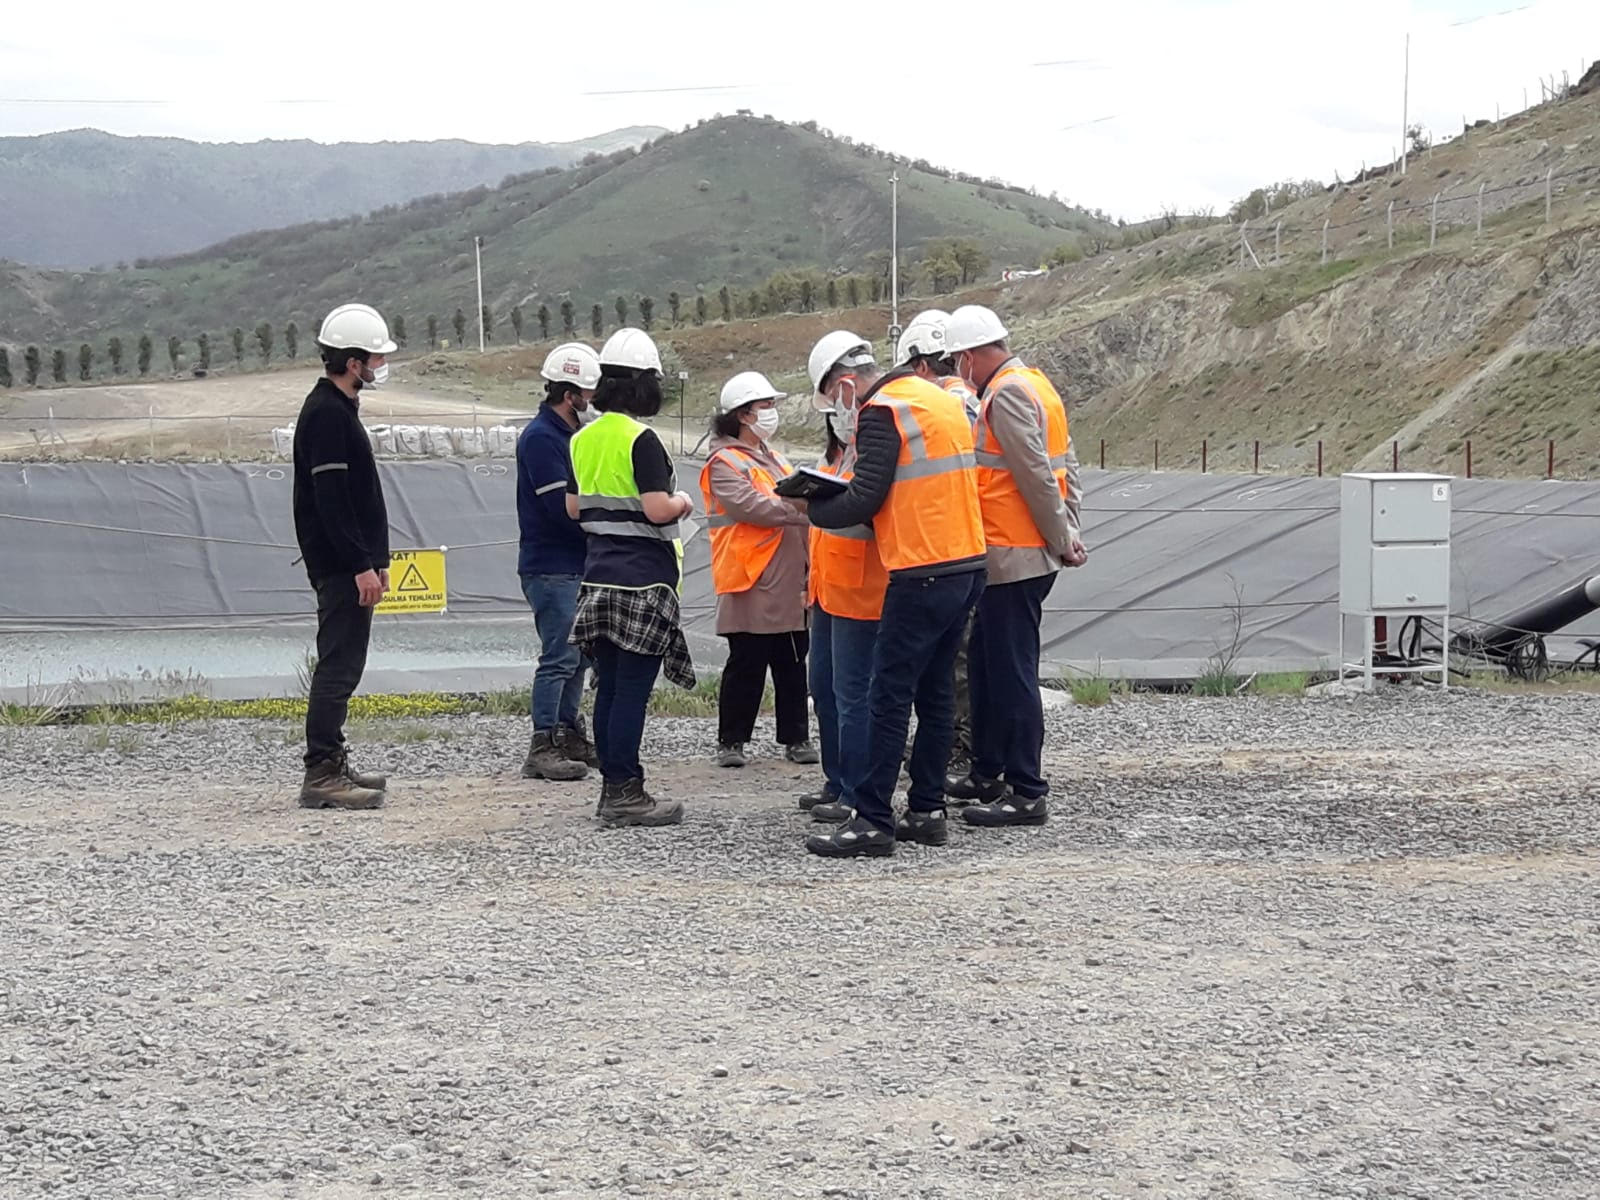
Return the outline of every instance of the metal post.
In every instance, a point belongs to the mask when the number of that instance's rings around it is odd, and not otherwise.
[[[891,172],[891,250],[892,254],[891,265],[891,326],[895,329],[899,329],[898,312],[898,175],[896,170]]]
[[[1154,471],[1159,472],[1159,441],[1157,438],[1154,442]]]
[[[1400,168],[1403,177],[1407,172],[1407,168],[1409,104],[1409,57],[1410,35],[1408,31],[1405,40],[1404,75],[1403,94],[1403,110],[1402,115]]]
[[[1392,250],[1394,242],[1393,219],[1394,202],[1392,201],[1388,204],[1387,215],[1387,240],[1388,248]]]
[[[1545,224],[1547,225],[1551,222],[1552,208],[1552,189],[1553,167],[1547,170],[1545,184]]]
[[[679,378],[680,389],[679,393],[680,425],[680,456],[684,451],[685,443],[685,383],[687,376],[687,372],[679,371]]]
[[[481,263],[481,237],[474,234],[476,274],[477,282],[477,299],[480,355],[485,352],[485,332],[483,318],[483,297]]]
[[[1547,479],[1554,479],[1555,452],[1555,444],[1553,439],[1548,441],[1547,450]]]
[[[53,405],[48,407],[50,438],[51,445],[57,444],[59,438],[56,427]]]
[[[1472,467],[1473,463],[1472,454],[1472,441],[1469,439],[1465,441],[1465,475],[1467,479],[1471,479],[1473,474]]]
[[[1398,446],[1398,440],[1392,442],[1392,470],[1397,473],[1399,469]]]
[[[1253,470],[1253,474],[1259,474],[1259,453],[1260,447],[1259,440],[1254,441]]]
[[[1481,237],[1483,228],[1483,207],[1484,193],[1486,186],[1486,182],[1480,184],[1480,189],[1477,200],[1477,210],[1476,235]]]
[[[1327,218],[1324,223],[1322,234],[1321,259],[1322,264],[1326,265],[1328,258],[1328,234],[1331,218]]]
[[[1104,470],[1106,466],[1106,442],[1103,437],[1100,441],[1100,446],[1099,463],[1100,469]]]
[[[1317,476],[1320,478],[1323,474],[1323,465],[1324,461],[1323,448],[1323,441],[1319,439],[1317,443]]]
[[[1208,473],[1208,439],[1203,439],[1202,444],[1202,474]]]

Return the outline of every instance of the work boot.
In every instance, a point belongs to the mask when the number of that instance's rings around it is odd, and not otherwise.
[[[893,834],[880,829],[864,819],[854,817],[827,834],[813,834],[806,839],[806,849],[814,855],[833,858],[875,857],[893,856],[896,840]]]
[[[555,734],[556,749],[569,760],[582,763],[589,767],[598,768],[600,764],[596,747],[588,737],[583,720],[580,716],[573,725],[560,725]]]
[[[1007,794],[1003,781],[986,779],[969,770],[964,776],[946,776],[944,788],[946,796],[960,804],[981,803],[991,803],[999,800]]]
[[[1025,799],[1008,790],[1001,797],[990,802],[966,808],[961,812],[964,820],[971,825],[983,827],[1033,826],[1045,824],[1048,816],[1047,797]]]
[[[324,760],[306,769],[298,800],[300,807],[314,809],[333,808],[351,810],[362,810],[380,808],[385,797],[382,791],[357,785],[344,771],[339,757]]]
[[[809,809],[813,822],[837,824],[850,820],[854,815],[855,810],[838,798],[829,801],[815,804]]]
[[[896,826],[896,841],[913,842],[927,846],[944,846],[948,840],[948,823],[946,809],[940,809],[921,812],[909,809],[898,820]]]
[[[815,792],[804,794],[797,799],[801,811],[811,811],[820,805],[837,803],[840,798],[829,785],[824,784],[822,788]]]
[[[800,742],[787,745],[785,749],[785,757],[789,762],[800,765],[817,765],[820,761],[820,755],[810,742]]]
[[[677,824],[682,821],[684,809],[682,801],[658,799],[650,795],[645,789],[643,779],[637,778],[621,783],[608,800],[603,799],[600,815],[604,829],[633,826],[654,827]]]
[[[574,761],[564,756],[557,747],[554,736],[550,730],[536,730],[532,736],[529,750],[521,772],[524,778],[557,781],[574,781],[583,779],[587,774],[587,768],[582,762]]]
[[[338,757],[341,770],[345,777],[358,787],[381,792],[386,790],[387,777],[380,774],[368,774],[355,771],[350,765],[347,750],[341,750]]]
[[[744,753],[744,743],[723,743],[719,745],[715,761],[717,766],[724,768],[744,768],[747,764],[747,759]]]
[[[608,781],[602,777],[602,784],[599,797],[596,804],[595,815],[598,818],[602,817],[609,807],[613,806],[621,798],[623,785],[619,782]]]

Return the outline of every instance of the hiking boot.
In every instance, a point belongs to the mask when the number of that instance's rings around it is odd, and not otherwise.
[[[821,805],[837,803],[840,798],[828,785],[824,784],[820,790],[802,795],[798,799],[799,808],[803,811],[811,811]]]
[[[944,846],[948,840],[948,823],[946,809],[940,809],[922,812],[908,809],[898,820],[896,826],[896,840],[928,846]]]
[[[988,804],[1002,799],[1007,793],[1003,781],[986,779],[969,770],[966,774],[959,776],[950,775],[945,778],[944,790],[948,798],[963,804],[976,803]]]
[[[854,815],[854,809],[839,799],[834,799],[816,804],[809,809],[813,822],[837,824],[850,820]]]
[[[621,782],[615,782],[602,778],[602,784],[594,815],[599,818],[621,798],[623,786]]]
[[[885,857],[893,855],[896,843],[894,835],[875,826],[861,818],[854,817],[827,834],[813,834],[806,839],[806,850],[815,855],[832,858]]]
[[[810,742],[801,742],[787,745],[785,749],[785,757],[791,763],[802,765],[815,765],[820,763],[820,754]]]
[[[523,778],[557,781],[574,781],[584,779],[588,769],[582,762],[572,760],[562,754],[551,731],[543,730],[533,732],[528,753],[521,772]]]
[[[658,799],[650,795],[645,789],[643,779],[636,778],[617,785],[609,798],[603,795],[600,815],[603,828],[637,827],[655,827],[682,823],[684,808],[682,801]]]
[[[385,775],[356,772],[350,765],[347,751],[341,751],[338,757],[340,768],[345,777],[358,787],[381,792],[386,790],[387,779]]]
[[[747,764],[747,759],[744,753],[744,743],[723,743],[719,745],[715,761],[717,766],[724,768],[744,768]]]
[[[384,795],[381,790],[358,786],[345,772],[339,758],[331,758],[307,768],[298,800],[299,807],[315,809],[333,808],[351,810],[377,809],[383,805]]]
[[[558,727],[554,738],[557,751],[569,760],[582,763],[590,768],[598,768],[600,764],[596,747],[588,737],[583,720],[580,716],[574,725],[563,725]]]
[[[972,825],[984,827],[1031,826],[1044,825],[1048,816],[1047,797],[1025,799],[1007,790],[999,799],[964,809],[962,815],[965,821]]]

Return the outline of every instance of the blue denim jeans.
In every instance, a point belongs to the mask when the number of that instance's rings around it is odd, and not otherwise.
[[[869,701],[870,727],[867,765],[861,781],[853,782],[844,800],[864,819],[889,832],[895,826],[891,803],[900,770],[913,705],[919,722],[908,768],[911,780],[907,803],[913,811],[932,811],[945,806],[944,779],[953,740],[956,707],[954,665],[969,617],[985,588],[986,570],[928,578],[891,578],[874,647]]]
[[[534,614],[540,645],[540,654],[532,688],[530,706],[535,731],[552,731],[559,725],[575,726],[578,717],[586,664],[579,649],[569,641],[574,620],[581,582],[580,575],[520,576],[525,596]]]
[[[843,798],[851,785],[858,783],[866,767],[870,735],[870,711],[868,705],[874,642],[878,633],[878,622],[836,617],[815,606],[812,610],[810,661],[810,684],[818,721],[820,752],[827,789],[835,796]]]

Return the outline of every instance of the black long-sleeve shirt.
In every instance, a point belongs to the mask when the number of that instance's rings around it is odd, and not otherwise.
[[[360,422],[357,403],[326,377],[319,380],[305,401],[295,427],[293,443],[293,511],[297,538],[307,573],[313,582],[339,575],[355,576],[367,570],[385,568],[390,564],[389,532],[386,506],[368,435]]]

